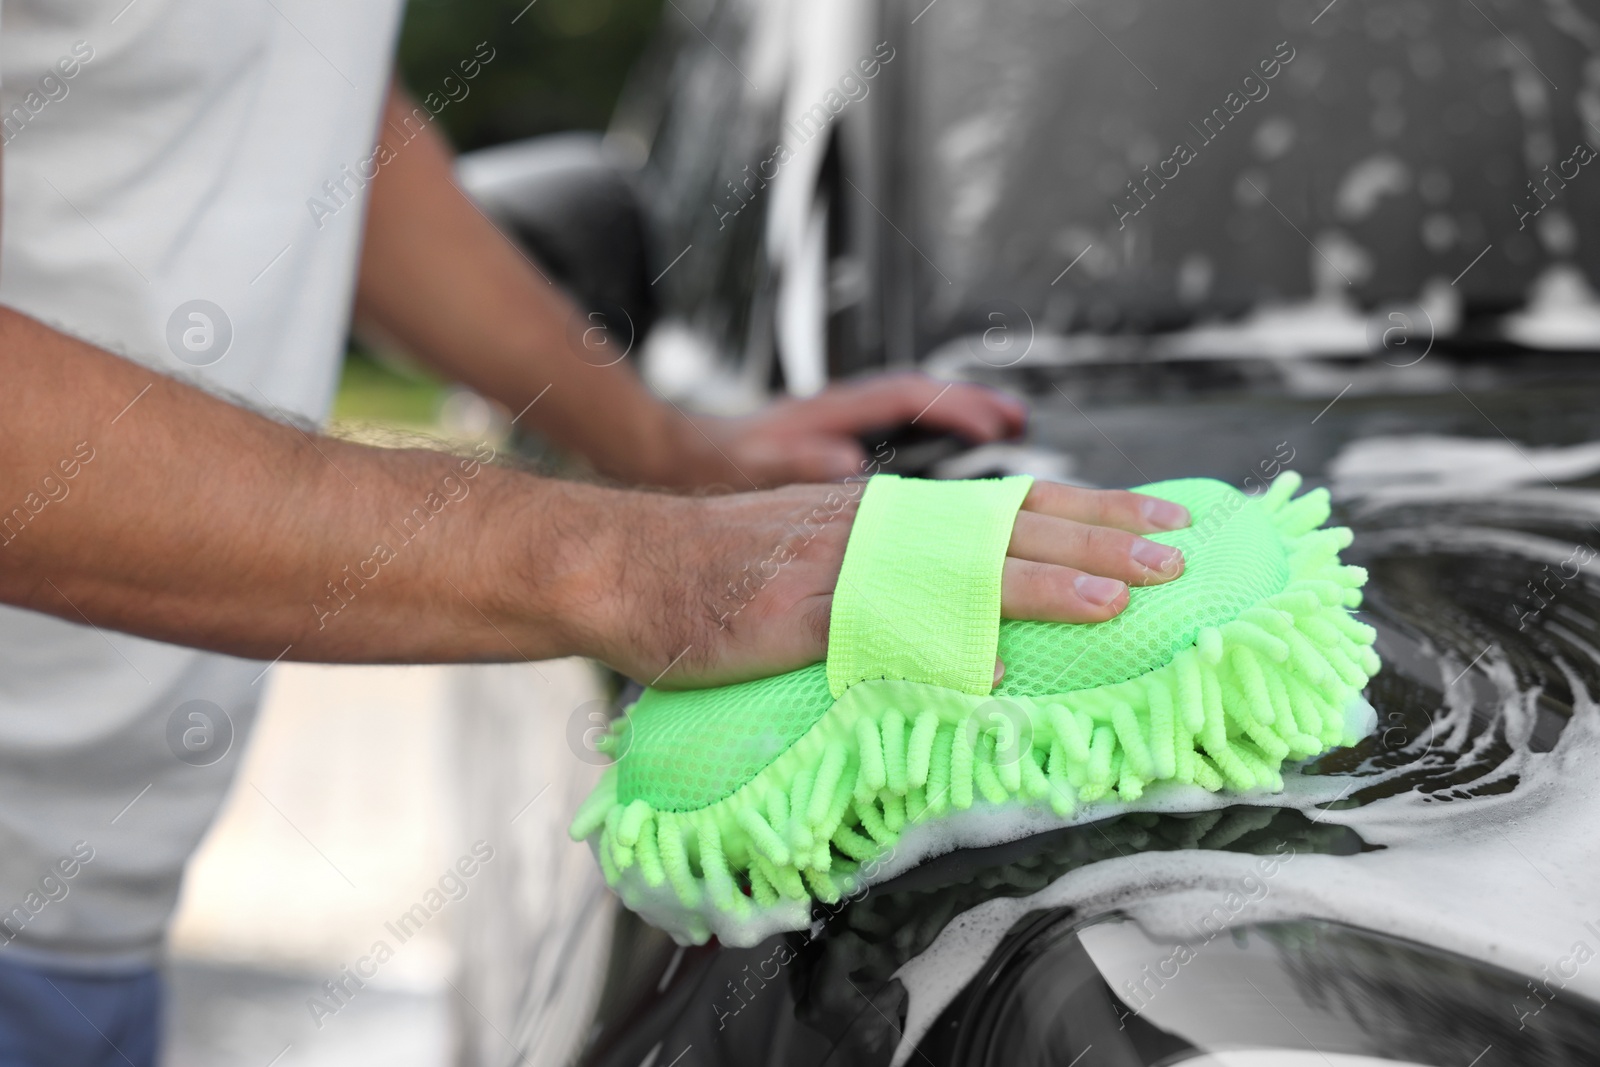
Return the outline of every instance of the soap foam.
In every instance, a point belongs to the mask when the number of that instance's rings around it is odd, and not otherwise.
[[[1600,849],[1582,847],[1600,824],[1600,786],[1592,773],[1600,763],[1600,709],[1571,669],[1564,670],[1575,695],[1573,715],[1553,750],[1537,753],[1530,745],[1538,689],[1523,691],[1511,664],[1491,650],[1475,668],[1492,682],[1501,702],[1495,730],[1472,731],[1470,699],[1448,699],[1430,732],[1410,746],[1417,761],[1485,762],[1493,740],[1509,745],[1509,755],[1471,784],[1476,796],[1456,802],[1412,789],[1345,810],[1317,809],[1330,800],[1415,773],[1418,763],[1350,776],[1285,775],[1285,792],[1271,799],[1276,806],[1295,807],[1316,821],[1347,826],[1380,849],[1351,856],[1298,855],[1280,866],[1243,921],[1325,919],[1425,943],[1531,976],[1559,975],[1550,988],[1600,1000],[1600,965],[1568,975],[1556,969],[1580,941],[1600,951]],[[1013,925],[1031,910],[1068,907],[1085,916],[1115,912],[1125,913],[1156,939],[1192,940],[1195,930],[1246,877],[1259,877],[1257,856],[1225,852],[1186,851],[1108,859],[1070,873],[1030,897],[992,899],[954,919],[928,949],[896,972],[911,996],[905,1034],[892,1063],[899,1067],[952,999],[971,981]],[[1484,793],[1496,784],[1514,785],[1507,792]]]
[[[1198,813],[1258,802],[1264,806],[1313,805],[1339,800],[1345,784],[1340,778],[1294,774],[1293,765],[1284,764],[1285,793],[1275,794],[1262,790],[1215,794],[1193,785],[1169,782],[1152,784],[1137,802],[1122,802],[1113,795],[1081,806],[1069,817],[1060,817],[1048,808],[1013,799],[998,805],[975,796],[971,809],[945,811],[940,817],[908,826],[894,845],[862,867],[867,876],[834,877],[846,902],[930,860],[960,850],[1006,844],[1047,832],[1098,822],[1132,813]],[[714,934],[721,943],[738,948],[751,948],[775,934],[807,928],[812,918],[808,902],[784,901],[765,907],[750,899],[748,913],[740,917],[704,898],[696,908],[686,908],[670,885],[649,886],[637,865],[620,872],[616,887],[627,906],[652,924],[670,933],[679,943],[692,944],[697,935]],[[1345,736],[1353,740],[1371,735],[1376,726],[1376,711],[1359,695],[1346,708]],[[591,839],[591,849],[598,851],[598,839]]]

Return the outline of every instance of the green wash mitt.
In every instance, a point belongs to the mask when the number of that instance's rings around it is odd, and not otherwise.
[[[1101,624],[1000,621],[1000,578],[1012,524],[1030,478],[938,483],[876,475],[863,494],[834,598],[827,661],[768,679],[696,691],[647,690],[614,727],[607,747],[618,757],[574,819],[572,837],[591,840],[607,879],[628,905],[684,941],[750,943],[777,929],[805,927],[815,902],[835,903],[880,876],[909,829],[937,841],[940,823],[982,811],[1027,813],[1030,831],[1044,814],[1060,824],[1164,791],[1279,791],[1282,765],[1354,743],[1371,725],[1359,693],[1379,668],[1372,628],[1353,618],[1367,574],[1337,558],[1352,536],[1345,528],[1321,528],[1331,513],[1326,489],[1292,499],[1301,479],[1288,472],[1256,498],[1209,479],[1170,480],[1137,490],[1186,505],[1193,525],[1150,538],[1185,551],[1186,572],[1168,584],[1133,589],[1123,614]],[[1002,684],[991,687],[996,655],[1007,665]]]

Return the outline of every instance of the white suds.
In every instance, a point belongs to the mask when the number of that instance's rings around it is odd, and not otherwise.
[[[1520,691],[1513,668],[1491,652],[1478,666],[1500,694],[1503,737],[1511,754],[1471,786],[1478,795],[1462,802],[1410,790],[1348,810],[1318,810],[1329,789],[1366,789],[1415,769],[1423,760],[1471,759],[1482,738],[1469,737],[1471,700],[1448,701],[1427,741],[1431,750],[1409,766],[1359,777],[1289,778],[1274,806],[1295,807],[1317,821],[1349,826],[1377,850],[1346,856],[1300,854],[1278,867],[1243,922],[1320,918],[1422,942],[1532,976],[1546,974],[1582,940],[1600,947],[1600,850],[1588,845],[1600,820],[1600,710],[1569,672],[1576,698],[1574,714],[1553,751],[1535,752],[1529,744],[1536,693]],[[1119,857],[1073,871],[1031,897],[991,899],[952,922],[927,951],[901,968],[897,975],[910,991],[909,1017],[894,1063],[898,1066],[957,993],[973,978],[1012,925],[1030,910],[1070,906],[1085,916],[1121,911],[1156,939],[1183,940],[1250,878],[1262,882],[1257,856],[1225,852],[1185,851]],[[1574,993],[1600,999],[1599,966],[1560,977]],[[1484,786],[1514,781],[1511,791],[1483,796]]]

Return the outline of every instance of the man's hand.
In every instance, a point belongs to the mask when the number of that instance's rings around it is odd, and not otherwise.
[[[643,682],[669,688],[722,684],[775,674],[824,660],[832,601],[858,497],[850,486],[796,486],[773,491],[697,499],[629,494],[612,498],[624,506],[608,519],[619,533],[609,548],[623,557],[600,572],[619,576],[594,604],[585,650]],[[1005,618],[1084,623],[1108,620],[1127,607],[1129,586],[1161,584],[1183,573],[1182,552],[1136,535],[1188,526],[1190,515],[1181,505],[1129,492],[1088,490],[1041,482],[1031,489],[1013,529],[1002,582],[1002,614]]]
[[[589,655],[661,685],[707,684],[774,673],[819,660],[854,507],[825,503],[845,488],[813,485],[726,497],[682,498],[555,482],[491,466],[483,459],[365,448],[274,423],[0,307],[0,509],[0,601],[146,637],[253,658],[345,662],[475,661]],[[539,416],[550,436],[622,478],[682,461],[669,447],[686,423],[621,367],[590,367],[567,348],[569,303],[539,277],[450,184],[448,155],[436,139],[417,137],[375,182],[358,304],[371,319],[480,391]],[[1182,568],[1169,550],[1134,535],[1186,524],[1186,514],[1148,498],[1038,484],[1016,522],[1003,577],[1003,611],[1008,617],[1071,621],[1106,620],[1126,605],[1127,585],[1167,580]],[[760,482],[851,474],[861,458],[850,439],[862,430],[908,420],[986,440],[1019,430],[1021,411],[993,393],[909,376],[851,385],[744,422],[687,424]],[[795,557],[753,591],[741,579],[788,544]],[[789,541],[819,507],[831,518],[799,545]]]
[[[798,486],[768,492],[697,498],[632,492],[541,479],[466,457],[372,448],[315,436],[267,420],[0,308],[0,375],[14,388],[0,396],[0,502],[12,502],[0,531],[0,601],[151,638],[266,660],[431,662],[594,656],[640,679],[667,685],[710,684],[777,673],[823,659],[833,590],[854,516],[854,486]],[[1108,620],[1126,606],[1128,585],[1168,581],[1183,565],[1173,550],[1135,535],[1187,524],[1185,510],[1155,498],[1037,483],[1015,522],[1003,576],[1002,609],[1007,617],[1077,622]]]
[[[1023,430],[1023,405],[987,388],[943,383],[918,374],[896,374],[836,386],[811,399],[783,401],[747,419],[691,417],[652,396],[627,364],[595,359],[580,343],[588,322],[573,302],[500,234],[454,183],[450,149],[430,126],[398,150],[373,181],[357,296],[357,315],[443,374],[495,399],[558,445],[586,458],[597,471],[626,484],[676,488],[754,489],[799,481],[833,481],[859,471],[864,458],[856,435],[905,423],[954,433],[976,444],[1014,436]],[[398,87],[391,93],[385,129],[400,127],[413,106]]]
[[[780,400],[756,415],[736,419],[696,418],[678,431],[678,461],[665,466],[679,487],[726,485],[741,491],[798,482],[836,481],[861,472],[868,458],[859,441],[860,434],[910,423],[931,431],[947,431],[974,445],[1017,437],[1025,426],[1027,412],[1023,403],[981,386],[942,382],[919,373],[903,372],[834,385],[812,398]]]

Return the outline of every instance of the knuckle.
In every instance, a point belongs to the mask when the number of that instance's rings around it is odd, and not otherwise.
[[[1141,518],[1140,502],[1136,495],[1125,490],[1106,491],[1100,500],[1100,511],[1104,521],[1137,522]]]
[[[1059,520],[1057,527],[1058,531],[1059,543],[1067,555],[1080,560],[1085,554],[1094,551],[1093,526],[1072,520]]]
[[[1126,490],[1119,490],[1114,495],[1114,500],[1118,510],[1130,517],[1138,517],[1142,515],[1143,505],[1147,499],[1139,494]]]
[[[823,597],[807,611],[804,617],[804,625],[813,645],[822,649],[827,649],[831,615],[831,597]]]
[[[1123,562],[1127,560],[1137,538],[1131,533],[1107,526],[1088,526],[1086,536],[1086,546],[1108,561]]]
[[[1062,496],[1059,487],[1053,484],[1036,481],[1030,490],[1024,504],[1026,509],[1045,516],[1059,516],[1062,512]]]
[[[1046,489],[1046,500],[1053,509],[1063,512],[1069,509],[1077,509],[1086,491],[1080,488],[1052,482],[1041,483]]]

